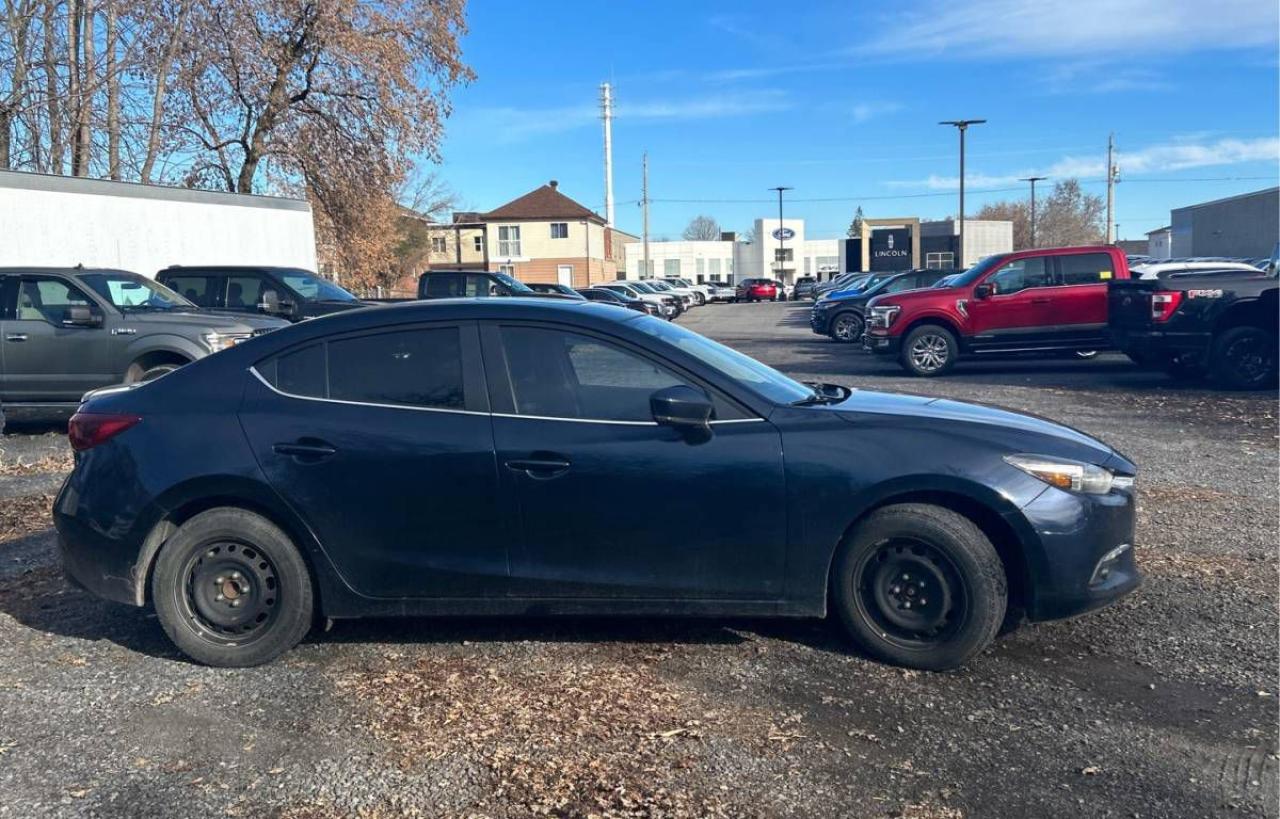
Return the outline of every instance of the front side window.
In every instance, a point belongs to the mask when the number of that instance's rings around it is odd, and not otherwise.
[[[225,302],[225,306],[230,309],[253,310],[259,304],[262,286],[262,279],[257,276],[228,276]]]
[[[164,285],[133,273],[117,271],[111,272],[85,274],[79,278],[100,296],[122,311],[169,310],[188,308],[193,306],[191,302]]]
[[[457,327],[397,331],[321,342],[280,356],[258,367],[263,376],[279,390],[290,395],[362,403],[424,408],[461,409],[465,407],[460,340]]]
[[[563,239],[568,238],[568,225],[564,222],[554,222],[550,224],[550,238],[555,239]]]
[[[516,225],[505,225],[498,228],[498,255],[504,257],[521,257],[520,227]]]
[[[58,279],[24,278],[19,286],[16,320],[30,320],[43,321],[60,326],[67,317],[69,309],[74,306],[92,307],[86,296],[74,287]]]
[[[610,343],[588,336],[549,328],[505,327],[501,330],[516,413],[521,415],[586,420],[652,422],[650,398],[654,391],[677,385],[694,386],[689,381],[650,359]],[[740,417],[741,413],[721,399],[716,401],[716,417]]]
[[[1058,257],[1061,271],[1062,284],[1067,286],[1105,283],[1113,277],[1113,263],[1110,255],[1103,253],[1065,255]]]
[[[986,281],[992,286],[993,294],[1004,295],[1016,293],[1026,289],[1048,286],[1049,282],[1045,257],[1034,257],[1030,258],[1014,260],[1005,265]]]

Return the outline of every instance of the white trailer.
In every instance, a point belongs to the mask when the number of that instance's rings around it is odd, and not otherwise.
[[[306,201],[277,197],[238,194],[60,176],[0,171],[0,267],[18,266],[87,267],[119,268],[150,277],[169,265],[258,265],[285,266],[316,270],[314,225],[310,205]]]

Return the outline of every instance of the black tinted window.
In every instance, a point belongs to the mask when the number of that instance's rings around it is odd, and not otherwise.
[[[426,330],[411,330],[345,339],[329,342],[329,397],[333,399],[373,403],[456,409],[464,408],[462,365],[459,336],[456,327]]]
[[[163,278],[162,283],[197,305],[204,307],[213,307],[213,287],[208,276],[173,276]]]
[[[1058,257],[1061,266],[1062,284],[1067,285],[1099,284],[1111,279],[1113,275],[1113,265],[1111,256],[1103,253],[1068,255]]]
[[[257,276],[234,276],[228,278],[224,304],[226,308],[238,310],[256,310],[260,300],[260,292],[263,280]]]
[[[459,274],[432,274],[425,277],[425,296],[436,298],[462,296],[462,289],[463,276]]]
[[[325,345],[320,343],[280,356],[275,362],[275,378],[273,382],[280,391],[294,395],[314,397],[326,397],[326,368]],[[264,374],[271,381],[270,375]]]

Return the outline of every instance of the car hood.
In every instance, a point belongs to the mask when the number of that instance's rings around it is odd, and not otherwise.
[[[288,322],[282,319],[264,316],[260,317],[239,315],[235,316],[192,310],[193,311],[143,312],[132,312],[125,315],[128,321],[144,326],[148,325],[204,329],[227,333],[249,333],[259,329],[273,329],[288,326]]]
[[[854,390],[847,399],[837,404],[821,405],[815,408],[827,408],[854,422],[864,415],[897,415],[917,421],[924,420],[989,427],[1020,437],[1039,438],[1043,440],[1019,442],[1019,447],[1028,453],[1069,457],[1103,465],[1114,464],[1124,472],[1123,457],[1107,444],[1079,430],[1043,417],[989,405],[939,398],[863,390]]]

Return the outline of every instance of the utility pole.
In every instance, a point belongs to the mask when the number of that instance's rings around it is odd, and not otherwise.
[[[1034,176],[1018,180],[1030,182],[1030,248],[1037,248],[1036,233],[1036,207],[1035,186],[1036,182],[1045,180],[1048,177],[1040,176]]]
[[[1114,186],[1118,176],[1118,169],[1114,163],[1114,133],[1110,133],[1108,138],[1107,159],[1107,182],[1106,205],[1106,244],[1112,244],[1114,238],[1113,229],[1114,207]]]
[[[965,137],[967,129],[970,125],[982,124],[987,121],[983,119],[970,119],[968,120],[943,121],[938,124],[956,127],[959,131],[960,145],[959,207],[958,249],[958,269],[966,269],[964,250],[964,231],[965,213],[964,204],[965,182]]]
[[[649,275],[650,269],[649,232],[649,212],[647,151],[642,156],[642,194],[641,203],[643,218],[643,268],[640,274],[641,280]]]
[[[779,242],[779,248],[776,261],[777,265],[785,265],[785,228],[783,220],[783,193],[794,188],[783,186],[778,186],[769,189],[776,191],[778,195],[778,209],[779,227],[777,235]],[[777,267],[778,273],[778,280],[782,283],[782,273],[783,267]]]
[[[614,222],[613,158],[612,157],[612,96],[610,83],[602,83],[600,87],[604,145],[605,199],[605,219],[608,226],[612,226]]]

